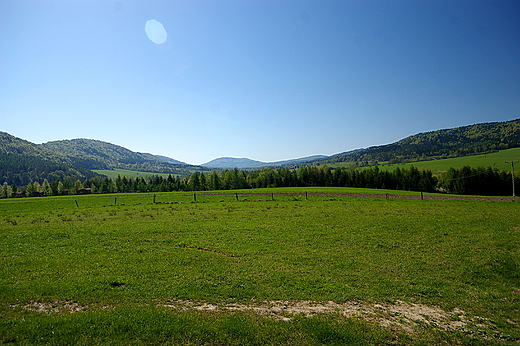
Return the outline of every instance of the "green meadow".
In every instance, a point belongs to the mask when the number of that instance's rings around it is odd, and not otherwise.
[[[520,340],[520,226],[518,201],[409,199],[342,196],[336,193],[374,193],[385,194],[390,192],[347,188],[316,188],[312,189],[270,189],[217,192],[98,195],[11,199],[0,200],[0,343],[17,345],[324,345],[516,345]]]
[[[397,167],[409,169],[412,165],[419,169],[429,170],[436,174],[447,171],[450,167],[460,169],[465,166],[475,167],[491,167],[502,171],[511,172],[511,164],[506,161],[516,161],[520,160],[520,148],[513,148],[491,153],[453,158],[435,160],[423,161],[401,164],[396,164],[388,165],[383,163],[379,165],[380,169],[385,170],[394,171]],[[330,167],[342,166],[349,165],[347,164],[334,164]]]

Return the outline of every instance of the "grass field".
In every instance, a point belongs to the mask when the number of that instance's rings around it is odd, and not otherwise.
[[[403,167],[408,168],[412,165],[419,169],[431,170],[434,174],[447,171],[451,167],[458,169],[462,168],[463,166],[478,167],[491,167],[508,172],[511,172],[511,164],[505,161],[516,161],[520,160],[520,148],[514,148],[512,149],[502,150],[495,153],[492,153],[480,155],[467,156],[454,158],[406,163],[407,164],[379,165],[380,169],[392,171],[398,167],[403,168]],[[334,164],[330,167],[340,166],[343,164]]]
[[[355,345],[430,345],[434,344],[515,345],[520,341],[520,227],[518,202],[490,201],[394,199],[327,196],[289,196],[268,194],[304,190],[300,189],[271,189],[259,191],[266,195],[227,195],[198,194],[196,203],[192,194],[170,193],[152,194],[100,195],[13,199],[0,199],[0,343],[12,344],[146,345],[150,344],[195,345]],[[309,192],[345,193],[372,192],[358,189],[316,188]]]

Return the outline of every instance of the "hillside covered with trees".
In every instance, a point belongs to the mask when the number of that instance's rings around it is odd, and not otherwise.
[[[467,126],[421,133],[408,137],[391,144],[379,146],[338,154],[323,160],[312,161],[314,165],[348,162],[356,163],[360,166],[374,165],[381,162],[396,163],[412,162],[455,157],[477,154],[512,148],[520,147],[520,119],[510,121],[476,124]]]
[[[0,131],[0,182],[5,182],[4,195],[10,191],[31,195],[44,185],[46,194],[73,193],[84,187],[100,192],[149,191],[181,191],[192,190],[306,186],[341,186],[429,191],[438,190],[463,194],[505,195],[509,193],[511,182],[510,174],[490,168],[465,167],[460,170],[451,169],[445,173],[435,176],[429,171],[413,167],[390,172],[379,170],[377,163],[412,162],[477,154],[511,148],[520,147],[520,119],[512,121],[480,124],[417,134],[391,144],[356,150],[304,163],[291,161],[291,165],[245,171],[222,169],[210,173],[210,168],[188,165],[170,158],[144,153],[134,152],[117,145],[101,141],[86,139],[60,140],[38,145]],[[123,169],[156,173],[170,173],[168,179],[159,176],[131,179],[123,177],[112,179],[93,173],[93,169]],[[328,168],[327,163],[347,162],[352,163],[352,168]],[[367,170],[356,170],[355,166],[376,166]]]
[[[179,161],[164,157],[146,153],[134,152],[121,146],[98,140],[86,139],[80,139],[64,140],[47,142],[42,144],[44,148],[52,152],[58,152],[63,154],[70,158],[75,165],[86,169],[97,170],[123,169],[161,173],[188,174],[187,168],[201,168],[197,166],[191,166]]]
[[[197,166],[191,166],[169,158],[145,153],[136,153],[120,146],[105,142],[86,139],[80,139],[57,141],[40,144],[35,144],[0,131],[0,181],[21,186],[36,182],[42,183],[45,179],[51,182],[57,180],[82,180],[91,178],[98,175],[91,170],[98,169],[124,169],[145,171],[153,173],[166,173],[188,175],[194,170],[203,170]]]
[[[61,180],[66,180],[87,179],[98,175],[88,169],[76,166],[67,156],[60,153],[52,152],[39,145],[18,138],[10,135],[4,132],[0,132],[0,180],[9,184],[15,184],[21,186],[29,184],[35,181],[42,181],[46,178],[48,181]]]

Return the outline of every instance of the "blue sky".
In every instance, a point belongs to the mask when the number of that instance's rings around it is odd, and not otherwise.
[[[319,154],[329,155],[354,149],[390,143],[416,133],[485,122],[520,119],[520,1],[439,0],[387,1],[359,0],[345,1],[221,0],[160,1],[100,0],[0,0],[0,130],[35,143],[61,139],[86,138],[103,140],[137,151],[165,155],[191,164],[200,164],[221,156],[244,157],[262,161],[274,161]],[[151,19],[161,23],[167,34],[165,42],[159,45],[148,38],[144,25]]]

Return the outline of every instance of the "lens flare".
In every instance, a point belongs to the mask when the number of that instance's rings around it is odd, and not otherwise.
[[[147,21],[145,27],[145,31],[149,39],[156,44],[162,44],[166,41],[167,37],[167,33],[163,25],[159,22],[154,19]]]

